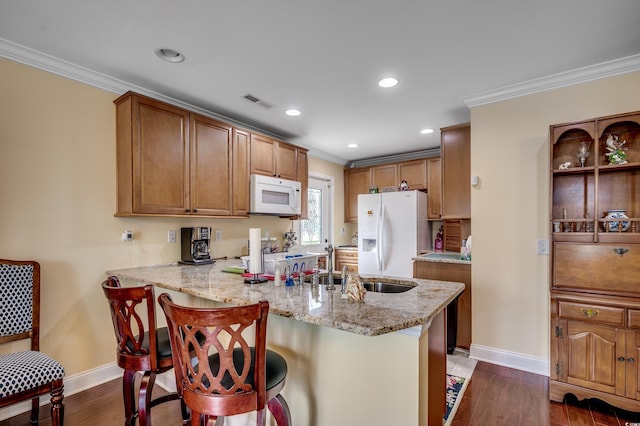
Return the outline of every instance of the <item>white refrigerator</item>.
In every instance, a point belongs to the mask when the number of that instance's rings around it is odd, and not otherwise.
[[[412,259],[422,251],[428,251],[431,247],[430,225],[427,219],[427,193],[416,191],[400,191],[394,192],[358,195],[358,273],[411,278],[413,274],[413,263]]]

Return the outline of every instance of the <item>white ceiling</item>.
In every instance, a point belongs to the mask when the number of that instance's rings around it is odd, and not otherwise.
[[[131,88],[201,108],[282,137],[325,157],[346,161],[439,147],[439,131],[429,135],[418,134],[423,127],[438,128],[469,121],[469,105],[495,96],[506,97],[577,81],[567,76],[584,74],[588,80],[604,73],[584,72],[604,63],[617,72],[640,69],[640,0],[447,0],[185,0],[16,0],[0,2],[0,56],[33,64],[57,62],[56,68],[75,69],[77,74],[95,72],[94,78],[114,80],[114,92]],[[187,60],[175,65],[161,60],[153,53],[158,47],[182,51]],[[396,88],[383,90],[376,85],[379,77],[394,74],[401,81]],[[249,93],[272,105],[269,109],[243,99]],[[303,115],[293,118],[283,114],[291,105],[300,109]],[[360,144],[356,150],[345,147],[351,141]]]

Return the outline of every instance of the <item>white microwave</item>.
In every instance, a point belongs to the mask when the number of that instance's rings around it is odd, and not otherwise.
[[[250,178],[250,213],[259,214],[269,214],[285,216],[298,215],[301,213],[301,183],[299,182],[274,177],[252,174]]]

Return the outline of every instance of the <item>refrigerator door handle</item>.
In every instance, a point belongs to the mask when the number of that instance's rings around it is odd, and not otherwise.
[[[379,248],[378,253],[379,261],[378,268],[381,273],[384,272],[385,266],[385,247],[383,233],[384,235],[385,219],[385,209],[383,204],[381,204],[380,209],[381,212],[380,217],[380,221],[378,229],[378,236]]]

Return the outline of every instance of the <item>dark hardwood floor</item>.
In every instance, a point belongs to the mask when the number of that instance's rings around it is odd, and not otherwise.
[[[480,426],[503,425],[515,426],[520,425],[560,426],[569,425],[625,426],[640,422],[640,413],[631,413],[616,409],[598,401],[589,401],[579,402],[570,396],[566,398],[564,403],[550,403],[548,399],[547,384],[547,377],[482,362],[478,362],[451,426],[475,425]],[[123,424],[123,412],[120,380],[115,380],[89,390],[65,398],[65,426],[110,426]],[[178,400],[154,407],[152,414],[153,424],[157,426],[178,426],[182,424]],[[27,413],[1,422],[0,426],[23,426],[29,423]],[[48,406],[41,408],[41,425],[51,425]],[[153,395],[164,392],[157,386]]]
[[[593,425],[602,426],[625,426],[637,422],[640,426],[640,413],[630,413],[610,406],[600,401],[577,401],[572,395],[566,396],[563,404],[548,401],[548,378],[543,376],[478,361],[451,426],[475,425],[480,426],[504,425],[537,426]]]

